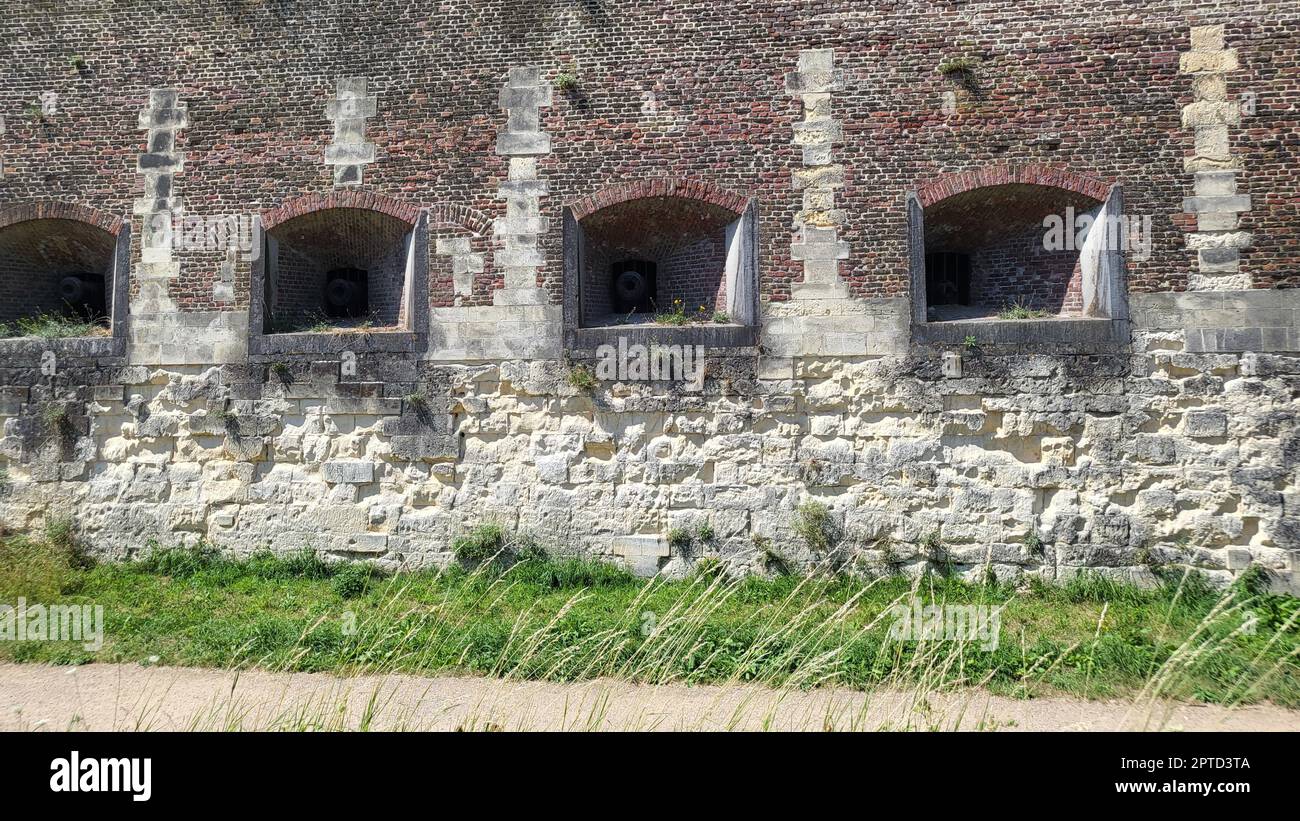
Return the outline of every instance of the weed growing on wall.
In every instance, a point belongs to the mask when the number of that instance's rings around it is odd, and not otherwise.
[[[793,527],[796,533],[810,551],[817,554],[823,554],[837,546],[842,536],[839,525],[826,505],[816,501],[808,501],[799,506],[794,517]]]
[[[590,369],[584,365],[576,365],[568,369],[566,376],[566,380],[569,385],[577,390],[586,391],[591,391],[597,387],[598,381]]]

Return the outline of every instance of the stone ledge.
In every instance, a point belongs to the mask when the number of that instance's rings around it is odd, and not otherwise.
[[[721,325],[711,326],[687,326],[683,327],[638,325],[571,329],[566,336],[566,350],[594,350],[601,345],[618,345],[620,339],[624,339],[628,345],[699,345],[709,348],[751,348],[758,345],[759,329],[752,326]]]
[[[410,354],[423,352],[428,336],[411,332],[396,331],[371,333],[289,333],[256,335],[249,338],[249,361],[262,362],[276,355],[337,355],[346,351],[354,353],[377,353]]]
[[[912,325],[912,343],[920,345],[964,345],[968,337],[973,337],[978,346],[1005,345],[1032,348],[1050,348],[1057,352],[1086,353],[1117,352],[1130,344],[1129,323],[1124,320],[1079,318],[1033,320],[962,320]]]
[[[53,352],[56,357],[68,357],[82,359],[120,359],[126,355],[126,338],[104,337],[79,337],[77,338],[49,339],[21,338],[0,340],[0,364],[27,367],[39,367],[42,355],[46,352]]]
[[[1300,290],[1283,289],[1254,289],[1225,291],[1194,291],[1170,293],[1132,294],[1129,299],[1133,325],[1139,329],[1168,330],[1198,327],[1294,327],[1300,324]]]

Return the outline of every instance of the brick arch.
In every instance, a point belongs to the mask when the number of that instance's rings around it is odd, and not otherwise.
[[[420,210],[419,206],[394,199],[382,194],[344,190],[321,194],[308,194],[295,198],[262,213],[261,217],[263,230],[268,230],[287,221],[306,214],[322,210],[343,208],[376,211],[399,219],[411,226],[415,226]]]
[[[1037,164],[1020,166],[992,166],[969,171],[944,174],[917,187],[916,196],[922,206],[927,207],[955,195],[980,188],[1010,184],[1028,184],[1052,187],[1078,193],[1101,202],[1106,200],[1111,183],[1097,178],[1073,172],[1063,168]]]
[[[123,218],[89,206],[56,201],[43,200],[18,204],[7,208],[0,208],[0,229],[22,222],[45,219],[58,219],[82,222],[99,228],[116,237],[122,230],[124,223]]]
[[[467,206],[457,205],[439,204],[428,209],[429,226],[443,225],[460,226],[477,235],[490,234],[493,224],[493,219],[473,208]]]
[[[657,178],[646,180],[638,180],[609,187],[583,197],[569,204],[574,218],[580,220],[593,213],[610,206],[634,200],[655,197],[675,197],[706,202],[727,210],[738,216],[743,213],[749,202],[749,197],[700,180]]]

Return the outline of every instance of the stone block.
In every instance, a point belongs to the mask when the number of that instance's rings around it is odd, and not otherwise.
[[[322,478],[329,484],[368,484],[373,482],[375,477],[375,463],[371,461],[359,460],[336,460],[323,463],[321,467]]]
[[[1236,70],[1239,66],[1236,50],[1232,49],[1218,51],[1193,51],[1180,54],[1179,73],[1189,74],[1206,73],[1224,73]]]
[[[1225,28],[1223,24],[1192,26],[1190,32],[1191,50],[1199,52],[1213,52],[1222,50],[1224,46],[1224,40]]]
[[[1196,197],[1215,197],[1234,196],[1237,192],[1237,173],[1233,171],[1202,171],[1195,174],[1194,184]]]
[[[1232,247],[1225,248],[1221,247],[1203,248],[1198,251],[1199,270],[1203,272],[1234,272],[1238,270],[1240,259],[1240,252],[1238,248]]]
[[[1196,226],[1198,231],[1233,231],[1239,227],[1240,219],[1239,212],[1230,212],[1214,213],[1204,212],[1196,215]]]
[[[1231,196],[1214,196],[1206,197],[1200,196],[1188,197],[1183,200],[1183,211],[1190,213],[1198,213],[1207,212],[1212,213],[1241,212],[1251,210],[1251,204],[1250,195],[1239,194]]]
[[[1189,411],[1184,420],[1184,432],[1189,436],[1195,438],[1215,438],[1225,436],[1227,432],[1227,414],[1220,410]]]
[[[324,153],[325,162],[329,164],[341,164],[345,165],[371,163],[375,162],[375,145],[371,143],[342,144],[338,142],[326,146]]]
[[[1239,106],[1232,102],[1198,101],[1184,107],[1182,111],[1182,123],[1185,128],[1196,128],[1208,126],[1228,125],[1235,126],[1240,124],[1241,111]]]
[[[963,360],[962,356],[959,352],[951,351],[945,351],[942,356],[941,368],[941,372],[944,377],[949,379],[962,378],[963,374]]]
[[[496,146],[496,153],[500,155],[513,156],[539,156],[549,154],[551,150],[550,136],[543,132],[504,132],[498,135]]]
[[[1242,248],[1249,247],[1252,243],[1252,233],[1239,231],[1231,232],[1207,233],[1187,235],[1187,246],[1192,249],[1197,250],[1215,248]]]
[[[374,554],[382,554],[387,552],[389,548],[389,535],[381,533],[356,533],[348,536],[333,549],[339,552]]]

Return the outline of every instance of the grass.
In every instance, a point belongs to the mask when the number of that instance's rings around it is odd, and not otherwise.
[[[712,322],[718,324],[725,324],[731,320],[727,314],[720,312],[715,312],[706,305],[700,305],[694,311],[688,312],[683,300],[675,299],[670,310],[657,312],[654,316],[655,323],[676,326],[682,326],[690,324],[706,324]]]
[[[1034,308],[1019,302],[1006,306],[996,317],[1002,320],[1020,320],[1044,318],[1052,315],[1050,311]]]
[[[33,316],[20,318],[13,322],[0,323],[0,338],[28,338],[55,339],[107,335],[110,331],[106,320],[91,321],[71,316],[49,313],[41,313]]]
[[[273,318],[271,322],[271,333],[365,333],[373,331],[394,329],[382,327],[373,312],[369,315],[353,319],[339,318],[331,318],[320,312],[315,312],[297,316]]]
[[[266,553],[234,561],[207,549],[153,550],[133,562],[88,566],[79,556],[70,530],[55,527],[45,539],[9,538],[0,543],[0,602],[95,604],[105,607],[106,639],[102,650],[90,653],[75,643],[0,642],[0,659],[67,664],[147,661],[173,665],[346,673],[469,673],[507,678],[576,681],[604,676],[645,683],[759,683],[779,688],[907,686],[932,690],[971,685],[1020,696],[1062,692],[1094,698],[1128,696],[1140,704],[1170,698],[1229,704],[1267,700],[1300,707],[1299,599],[1261,593],[1247,580],[1220,594],[1188,575],[1147,591],[1084,575],[1061,587],[1035,583],[1021,589],[994,582],[975,584],[932,576],[920,578],[783,577],[733,579],[711,569],[679,581],[642,581],[612,565],[575,559],[551,559],[536,548],[512,546],[503,534],[482,527],[458,541],[457,553],[474,566],[382,576],[362,565],[326,563],[309,551],[281,558]],[[1001,642],[993,651],[955,642],[899,642],[888,637],[891,605],[922,602],[1003,606]]]

